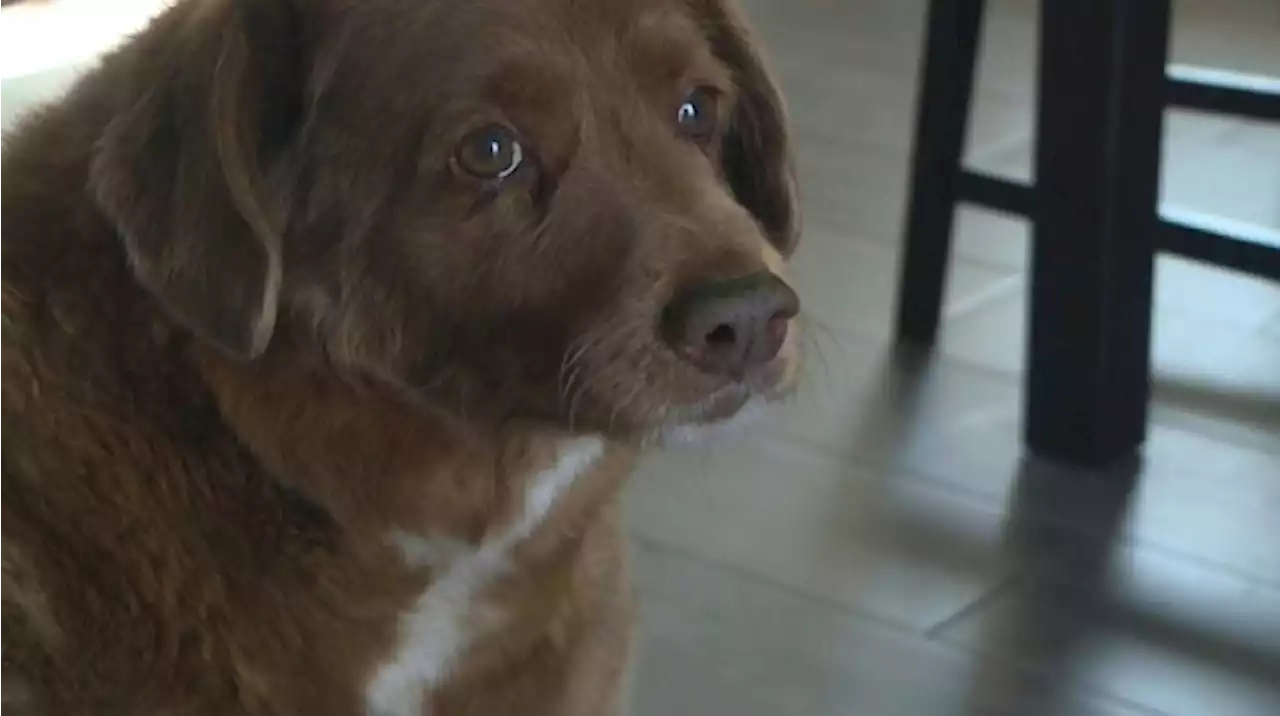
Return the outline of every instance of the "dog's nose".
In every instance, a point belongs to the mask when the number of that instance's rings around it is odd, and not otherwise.
[[[740,278],[700,284],[680,292],[664,312],[662,326],[665,338],[677,354],[703,371],[740,380],[752,369],[765,365],[777,355],[786,337],[789,322],[799,312],[799,297],[781,279],[768,271]]]

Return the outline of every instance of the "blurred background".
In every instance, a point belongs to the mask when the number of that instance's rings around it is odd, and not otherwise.
[[[808,375],[802,392],[748,439],[654,456],[631,484],[627,504],[643,613],[641,660],[635,688],[636,714],[930,716],[1273,716],[1280,713],[1280,285],[1166,256],[1157,259],[1152,422],[1142,464],[1088,472],[1023,459],[1020,397],[1025,337],[1027,228],[1024,222],[961,208],[942,337],[932,357],[895,351],[890,341],[925,0],[748,0],[744,4],[767,44],[791,107],[806,231],[793,274],[807,309]],[[1171,110],[1165,120],[1162,202],[1280,230],[1280,126]],[[152,0],[49,0],[4,6],[0,34],[5,129],[28,108],[57,96],[83,67],[166,4]],[[989,0],[966,156],[969,166],[1005,176],[1031,179],[1037,1]],[[1280,0],[1176,0],[1172,61],[1280,77]]]

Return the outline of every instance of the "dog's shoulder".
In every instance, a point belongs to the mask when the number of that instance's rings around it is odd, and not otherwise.
[[[27,114],[5,138],[1,160],[3,167],[4,240],[2,245],[3,327],[6,402],[10,395],[10,368],[25,367],[68,347],[58,344],[71,334],[79,345],[95,337],[93,330],[114,322],[112,316],[137,310],[140,297],[133,286],[115,231],[95,205],[87,181],[97,142],[111,117],[113,75],[100,69],[87,72],[64,96]]]
[[[234,685],[200,676],[196,663],[216,657],[221,622],[234,607],[235,579],[249,581],[257,577],[247,536],[232,534],[213,542],[210,521],[239,508],[260,530],[286,532],[297,527],[283,517],[268,483],[255,484],[249,460],[220,421],[217,409],[187,356],[188,342],[135,282],[116,231],[98,208],[87,184],[96,144],[110,118],[114,77],[105,71],[90,71],[65,97],[33,112],[5,139],[3,157],[4,240],[0,300],[2,304],[3,538],[4,704],[25,713],[74,713],[85,704],[108,704],[113,694],[131,694],[132,703],[170,703],[167,693],[184,694],[207,703],[235,701]],[[211,570],[215,553],[225,560],[243,556],[243,571]]]

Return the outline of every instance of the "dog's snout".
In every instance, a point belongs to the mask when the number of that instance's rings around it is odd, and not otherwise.
[[[799,298],[789,286],[769,271],[740,278],[699,284],[678,294],[663,314],[664,337],[676,353],[703,371],[740,380],[751,370],[767,364],[776,357],[786,338],[790,320],[799,312]]]

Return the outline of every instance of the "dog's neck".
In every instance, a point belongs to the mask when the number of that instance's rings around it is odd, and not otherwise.
[[[406,399],[382,385],[350,379],[319,361],[276,350],[250,363],[232,361],[210,351],[198,350],[197,365],[217,400],[224,420],[274,480],[325,510],[348,535],[384,540],[390,535],[427,536],[476,544],[514,519],[524,507],[528,479],[556,465],[566,447],[582,440],[557,427],[511,421],[501,424],[476,424]],[[607,473],[590,492],[596,500],[614,493],[621,476],[630,470],[635,448],[595,436],[602,446],[584,473]]]

